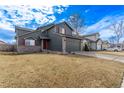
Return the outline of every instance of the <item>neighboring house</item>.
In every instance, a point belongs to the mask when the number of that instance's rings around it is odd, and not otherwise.
[[[102,46],[102,50],[105,50],[109,48],[110,47],[110,43],[107,41],[103,41]]]
[[[111,44],[110,42],[110,48],[115,48],[116,47],[120,48],[124,50],[124,43],[122,42],[123,43],[115,44]]]
[[[83,39],[78,36],[73,34],[74,30],[73,29],[70,25],[65,22],[62,22],[58,24],[52,24],[44,26],[39,27],[35,30],[33,30],[29,29],[16,26],[15,28],[16,36],[17,51],[20,52],[39,52],[44,50],[59,51],[64,52],[68,52],[81,51],[81,39]]]
[[[7,44],[5,42],[0,40],[0,45]]]
[[[101,41],[99,33],[93,33],[95,34],[86,35],[82,36],[82,44],[80,45],[82,45],[81,49],[84,50],[85,50],[86,46],[87,46],[89,50],[102,50],[102,39]]]
[[[5,42],[0,40],[0,51],[5,51],[9,52],[7,51],[11,52],[9,51],[14,51],[14,45],[9,45],[11,44],[5,43]]]

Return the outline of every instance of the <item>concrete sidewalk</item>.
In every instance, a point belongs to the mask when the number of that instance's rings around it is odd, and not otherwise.
[[[120,56],[113,55],[105,54],[98,54],[95,52],[75,52],[75,54],[89,56],[99,58],[104,59],[116,61],[124,63],[124,57]]]

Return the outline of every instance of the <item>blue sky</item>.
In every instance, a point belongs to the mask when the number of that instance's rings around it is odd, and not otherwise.
[[[23,27],[25,27],[35,29],[40,26],[46,24],[54,22],[59,22],[65,20],[67,20],[70,15],[74,13],[80,13],[82,18],[85,20],[85,24],[86,28],[85,34],[91,34],[97,32],[99,32],[101,36],[101,38],[105,40],[109,38],[112,35],[114,35],[112,31],[109,29],[107,28],[114,22],[116,22],[124,19],[124,6],[108,6],[98,5],[100,6],[92,5],[70,5],[62,6],[64,5],[52,6],[29,6],[31,5],[16,6],[8,5],[10,6],[1,5],[0,8],[0,40],[3,40],[10,43],[15,42],[14,37],[15,36],[14,27],[16,25]]]

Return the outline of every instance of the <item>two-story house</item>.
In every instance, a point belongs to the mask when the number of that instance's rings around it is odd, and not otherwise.
[[[82,41],[80,42],[82,42],[81,46],[82,44],[81,48],[82,52],[84,50],[86,50],[86,45],[89,51],[96,50],[102,50],[102,43],[103,43],[101,39],[100,38],[100,34],[98,33],[93,33],[95,34],[83,35],[82,37]]]
[[[83,39],[79,37],[74,34],[73,35],[74,31],[73,29],[68,23],[64,22],[60,22],[62,23],[55,24],[51,24],[44,26],[39,27],[35,30],[33,30],[29,29],[16,26],[15,28],[16,36],[17,51],[20,52],[39,52],[44,50],[59,51],[64,52],[68,52],[81,51],[81,39]]]

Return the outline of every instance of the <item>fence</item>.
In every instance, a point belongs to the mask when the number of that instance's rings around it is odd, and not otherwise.
[[[13,45],[5,44],[1,44],[0,47],[0,51],[4,51],[8,52],[15,51],[15,46]]]

